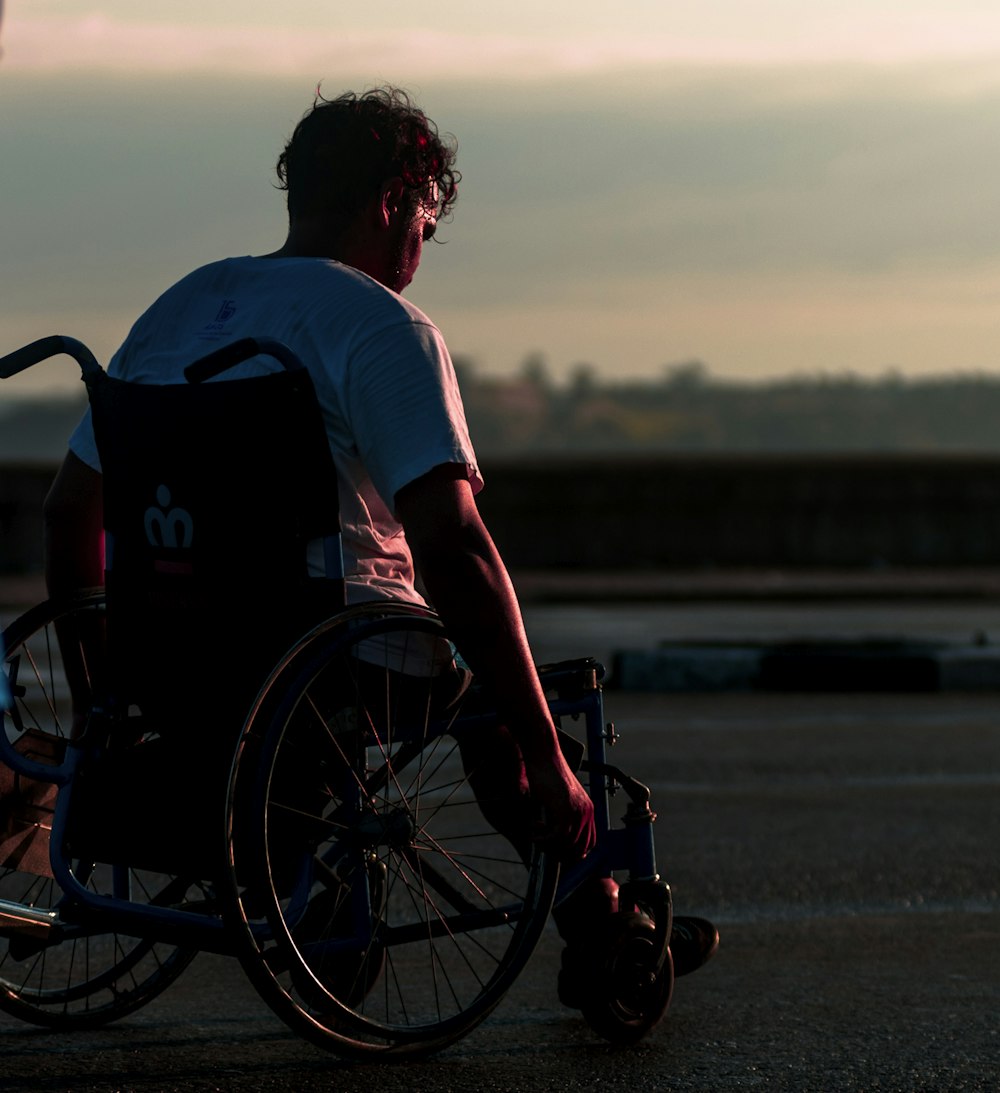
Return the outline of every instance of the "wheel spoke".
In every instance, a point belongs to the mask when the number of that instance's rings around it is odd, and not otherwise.
[[[426,612],[375,606],[348,610],[343,621],[294,650],[268,684],[243,735],[257,747],[240,749],[231,796],[248,801],[246,829],[234,832],[231,847],[236,874],[260,878],[256,884],[234,886],[244,920],[250,967],[261,993],[293,1027],[347,1055],[364,1057],[383,1051],[408,1056],[436,1049],[464,1034],[496,1005],[527,959],[547,917],[555,882],[555,868],[537,851],[527,864],[484,816],[457,743],[468,680],[459,675],[439,622]],[[324,900],[329,911],[317,936],[314,910]],[[265,858],[257,846],[262,835],[268,844]]]

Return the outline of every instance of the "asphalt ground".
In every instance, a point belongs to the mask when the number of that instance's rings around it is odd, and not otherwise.
[[[845,647],[904,646],[908,656],[915,650],[930,661],[932,680],[917,679],[917,689],[1000,689],[1000,569],[945,569],[828,571],[660,571],[656,573],[568,571],[520,572],[514,574],[535,659],[540,662],[585,655],[598,657],[612,673],[623,656],[643,666],[640,674],[653,689],[719,689],[760,686],[759,673],[733,673],[726,665],[727,654],[753,655],[798,641],[822,650],[825,642],[842,653]],[[0,575],[0,626],[9,623],[19,612],[45,597],[41,576]],[[677,665],[693,666],[695,671],[677,683]],[[946,662],[945,671],[933,668]]]
[[[550,929],[528,968],[497,1012],[469,1037],[428,1061],[398,1066],[350,1066],[295,1038],[256,998],[235,963],[203,955],[163,997],[114,1027],[73,1036],[45,1033],[0,1017],[0,1089],[14,1091],[371,1091],[428,1093],[548,1090],[837,1091],[993,1091],[1000,1073],[1000,731],[1000,696],[949,694],[899,695],[612,695],[608,707],[622,735],[612,759],[653,787],[659,866],[672,884],[677,911],[710,915],[723,933],[722,949],[711,965],[677,983],[670,1013],[638,1047],[621,1051],[598,1041],[577,1014],[559,1006],[555,987],[560,941]]]
[[[763,598],[748,584],[738,597],[732,585],[722,599],[648,599],[644,601],[528,602],[524,609],[533,650],[540,662],[582,652],[598,657],[608,668],[610,685],[634,691],[782,690],[787,691],[1000,691],[1000,602],[991,596],[958,596],[958,584],[941,582],[951,594],[939,596],[910,587],[911,595],[860,595],[856,586],[842,580],[840,597],[821,597],[819,585],[810,585],[806,595]]]
[[[608,709],[624,736],[612,759],[652,785],[661,869],[672,883],[678,912],[708,914],[721,926],[724,944],[715,962],[678,982],[668,1019],[636,1048],[620,1052],[598,1041],[577,1015],[560,1007],[554,986],[560,943],[552,930],[502,1007],[474,1034],[431,1061],[398,1067],[350,1067],[297,1040],[255,997],[235,963],[203,955],[167,995],[115,1027],[71,1037],[48,1034],[0,1017],[1,1090],[29,1090],[584,1090],[995,1090],[1000,1072],[1000,816],[996,804],[1000,772],[999,694],[630,694],[611,691]],[[716,596],[569,600],[530,598],[524,613],[538,660],[592,653],[611,663],[617,650],[677,642],[906,639],[955,643],[1000,641],[1000,605],[992,595],[954,595],[959,585],[943,577],[927,595],[908,585],[900,595],[815,595],[816,584],[767,600],[732,582]]]
[[[723,599],[700,601],[651,599],[641,602],[526,603],[522,610],[535,659],[541,662],[567,656],[593,655],[610,666],[620,650],[650,650],[663,645],[770,645],[797,641],[859,643],[878,641],[924,642],[943,646],[976,644],[1000,648],[1000,599],[947,597],[887,597],[822,599],[810,596],[801,599],[775,600],[731,596]]]

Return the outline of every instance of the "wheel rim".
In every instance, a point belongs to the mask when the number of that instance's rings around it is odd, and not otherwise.
[[[669,1007],[674,983],[672,960],[668,949],[659,968],[656,930],[652,921],[644,914],[633,912],[618,912],[610,917],[601,934],[594,939],[595,956],[594,983],[582,1008],[584,1016],[593,1029],[611,1042],[625,1044],[635,1043],[659,1022]]]
[[[455,735],[470,700],[441,701],[443,663],[453,656],[435,619],[413,614],[381,618],[369,612],[326,638],[274,682],[275,704],[261,703],[259,723],[270,722],[265,739],[256,737],[253,722],[245,740],[247,754],[257,752],[260,764],[243,839],[233,840],[237,876],[256,845],[266,846],[267,860],[250,864],[257,884],[240,896],[255,967],[266,969],[264,994],[286,1018],[329,1046],[359,1052],[429,1050],[463,1035],[495,1006],[530,954],[547,915],[555,885],[555,868],[537,852],[526,865],[507,839],[483,818]],[[309,755],[308,770],[322,771],[307,809],[297,775]],[[368,659],[392,656],[393,670],[356,671],[361,648]],[[439,646],[438,661],[426,660],[427,644]]]

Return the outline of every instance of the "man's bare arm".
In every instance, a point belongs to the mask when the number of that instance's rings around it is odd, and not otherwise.
[[[51,597],[67,595],[86,588],[94,588],[103,584],[102,495],[101,476],[72,453],[68,453],[45,500],[44,517],[45,572],[48,592]]]
[[[72,454],[68,453],[46,498],[43,511],[44,522],[45,573],[49,597],[60,599],[103,584],[103,515],[101,475]],[[100,617],[88,615],[86,621],[70,614],[55,625],[72,698],[74,713],[72,735],[79,735],[84,729],[95,686],[103,675],[104,645],[103,626]]]
[[[516,596],[504,565],[481,518],[463,468],[445,464],[405,487],[396,496],[396,509],[429,596],[466,661],[497,695],[510,731],[521,750],[531,792],[545,806],[546,826],[542,837],[563,859],[572,860],[590,851],[595,839],[591,801],[564,760],[530,653]]]

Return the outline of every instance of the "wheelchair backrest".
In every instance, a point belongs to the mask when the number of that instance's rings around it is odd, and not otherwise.
[[[336,472],[311,379],[284,346],[248,339],[189,367],[186,374],[197,382],[262,351],[282,358],[286,369],[250,378],[165,385],[135,384],[90,371],[86,378],[103,476],[109,663],[114,702],[169,713],[199,709],[212,716],[249,703],[269,668],[294,638],[344,605]],[[326,558],[326,576],[309,577],[308,552]]]
[[[13,703],[6,675],[0,671],[0,711],[4,711],[10,709]],[[4,650],[2,636],[0,634],[0,662],[4,661],[6,655]]]

